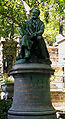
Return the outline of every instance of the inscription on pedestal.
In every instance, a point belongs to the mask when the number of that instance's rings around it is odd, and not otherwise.
[[[36,106],[42,106],[44,101],[46,102],[46,98],[48,98],[46,93],[48,93],[48,85],[47,85],[45,80],[41,79],[42,80],[36,79],[36,81],[30,78],[31,79],[25,79],[24,81],[22,80],[18,81],[18,83],[16,85],[17,89],[16,90],[17,95],[19,92],[20,96],[21,97],[22,97],[19,103],[22,105],[26,105],[25,106],[27,105]]]

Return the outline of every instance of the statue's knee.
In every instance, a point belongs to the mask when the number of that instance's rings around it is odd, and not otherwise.
[[[28,38],[27,35],[25,35],[21,38],[23,39],[27,39]]]

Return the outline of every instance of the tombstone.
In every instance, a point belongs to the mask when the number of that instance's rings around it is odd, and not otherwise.
[[[51,64],[48,51],[47,50],[46,45],[42,36],[42,35],[44,31],[44,24],[38,17],[40,13],[41,12],[37,9],[34,9],[32,13],[32,18],[25,22],[25,23],[22,28],[21,26],[20,34],[22,35],[22,39],[20,43],[20,49],[21,49],[16,61],[16,63],[12,68],[10,72],[10,73],[14,78],[15,79],[14,86],[14,92],[13,103],[11,107],[8,112],[8,119],[56,119],[56,112],[52,105],[50,95],[50,80],[49,80],[52,73],[53,75],[54,71],[51,67],[50,64]]]

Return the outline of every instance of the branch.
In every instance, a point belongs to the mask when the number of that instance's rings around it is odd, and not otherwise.
[[[22,0],[19,0],[23,3],[22,4],[26,11],[26,16],[28,17],[30,13],[30,8],[26,2]]]
[[[19,1],[21,1],[23,5],[26,10],[26,11],[30,11],[30,8],[26,2],[22,0]]]
[[[34,3],[34,6],[30,9],[30,13],[32,10],[35,6],[40,4],[39,0],[35,5]]]
[[[30,15],[30,13],[35,6],[40,4],[39,0],[31,9],[26,2],[22,0],[19,0],[23,3],[22,4],[26,11],[26,15],[28,19]]]

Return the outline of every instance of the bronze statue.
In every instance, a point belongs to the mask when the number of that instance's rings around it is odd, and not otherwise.
[[[20,33],[22,37],[22,41],[21,39],[20,44],[21,50],[19,55],[19,59],[25,59],[33,62],[33,60],[42,60],[40,59],[44,60],[48,60],[49,58],[49,54],[47,50],[46,45],[42,36],[42,35],[44,31],[44,27],[45,29],[44,23],[39,19],[40,11],[38,9],[34,9],[32,12],[32,18],[26,21],[22,27],[21,26]]]

